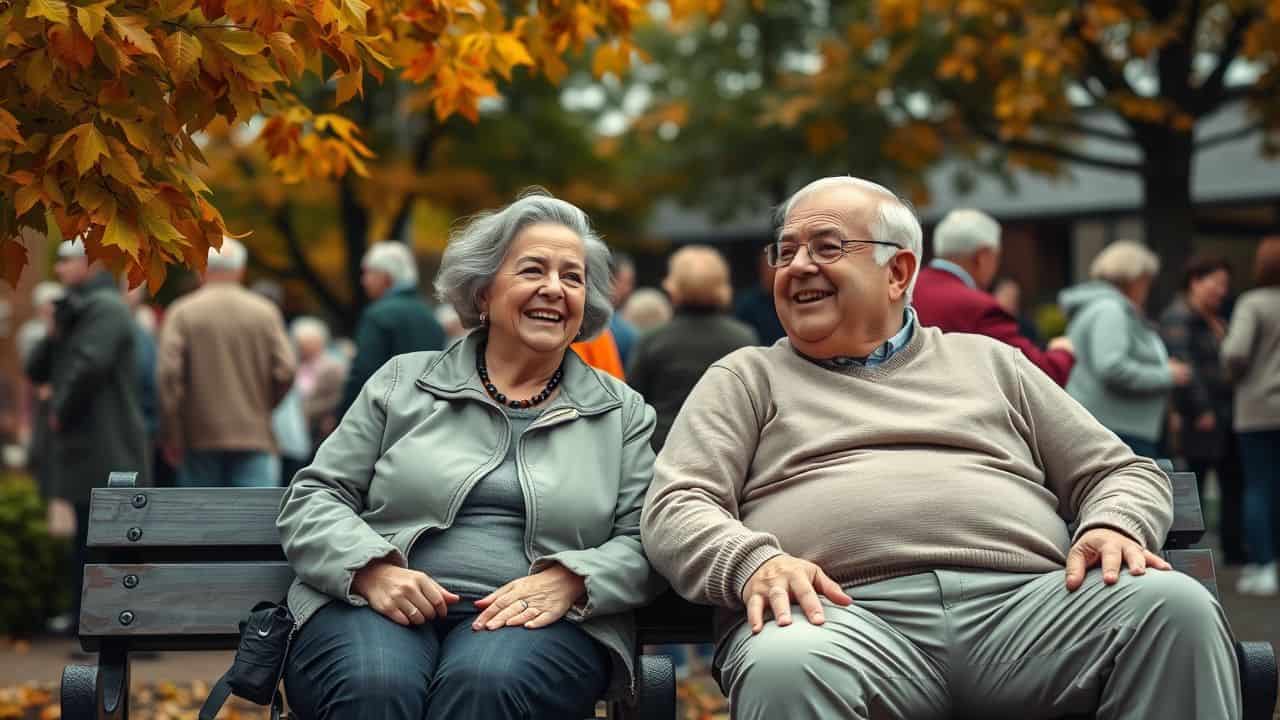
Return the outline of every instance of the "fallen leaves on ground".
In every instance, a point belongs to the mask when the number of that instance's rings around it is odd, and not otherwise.
[[[206,682],[163,682],[151,684],[133,683],[130,701],[130,717],[136,720],[197,720],[199,710],[210,690]],[[29,683],[0,689],[0,720],[58,720],[61,715],[56,683]],[[727,704],[709,676],[699,673],[681,681],[677,691],[679,720],[728,720]],[[223,720],[266,720],[269,716],[267,709],[232,695],[218,716]]]

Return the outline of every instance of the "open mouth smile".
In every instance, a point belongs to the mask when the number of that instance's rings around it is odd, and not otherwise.
[[[809,304],[823,300],[834,295],[834,291],[820,290],[802,290],[792,295],[792,301],[798,304]]]

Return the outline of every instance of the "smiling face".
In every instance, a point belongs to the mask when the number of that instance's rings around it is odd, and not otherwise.
[[[483,297],[482,308],[488,315],[490,341],[495,347],[514,348],[536,353],[563,353],[576,338],[582,323],[587,291],[585,247],[581,238],[567,227],[549,222],[527,226],[515,238]]]
[[[901,250],[883,267],[874,260],[876,245],[865,243],[849,243],[846,256],[828,264],[815,263],[805,243],[811,242],[839,245],[842,241],[875,239],[870,229],[877,223],[880,196],[855,187],[835,187],[813,192],[797,201],[789,212],[779,235],[782,243],[799,243],[794,258],[788,266],[778,268],[774,280],[774,295],[778,316],[794,348],[811,357],[864,356],[901,328],[901,315],[907,288],[915,269],[915,258],[909,251]]]

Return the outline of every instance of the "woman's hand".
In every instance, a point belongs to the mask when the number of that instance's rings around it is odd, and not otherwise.
[[[585,592],[585,580],[562,565],[556,564],[542,571],[510,582],[474,604],[483,610],[473,623],[473,630],[491,630],[520,625],[530,629],[545,627],[561,619]]]
[[[446,616],[448,605],[460,601],[459,597],[445,589],[425,573],[400,567],[386,561],[374,561],[357,572],[352,583],[352,591],[366,599],[374,610],[401,625],[418,625],[437,618]]]

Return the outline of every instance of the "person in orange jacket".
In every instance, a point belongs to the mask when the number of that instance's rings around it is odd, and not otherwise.
[[[618,347],[611,330],[607,328],[598,335],[592,339],[572,344],[571,348],[589,365],[595,368],[608,373],[621,380],[625,380],[623,365]]]

